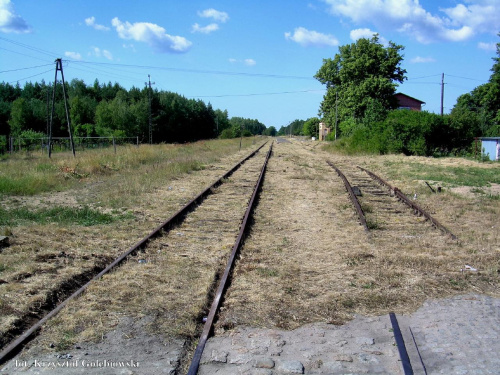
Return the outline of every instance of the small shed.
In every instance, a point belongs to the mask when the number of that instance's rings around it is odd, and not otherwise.
[[[326,127],[326,125],[324,122],[320,122],[319,125],[319,141],[323,141],[325,140],[327,135],[330,133],[331,129],[331,128]]]
[[[426,103],[425,102],[402,93],[398,93],[394,95],[398,102],[398,109],[408,109],[416,111],[421,111],[422,105]]]
[[[491,160],[496,160],[496,161],[500,160],[500,137],[483,137],[478,139],[482,140],[481,141],[481,146],[482,154],[484,157],[488,157]]]

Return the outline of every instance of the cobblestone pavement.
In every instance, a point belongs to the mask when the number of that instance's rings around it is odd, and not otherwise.
[[[433,300],[426,301],[420,309],[409,316],[397,316],[415,374],[445,374],[470,375],[500,374],[500,299],[476,295],[455,296],[449,299]],[[425,367],[422,366],[419,356],[419,352]]]
[[[358,316],[346,325],[338,326],[321,323],[309,324],[292,331],[239,327],[221,336],[214,337],[209,340],[203,354],[199,374],[235,375],[240,374],[266,375],[303,374],[403,374],[402,367],[389,316],[377,317]],[[443,299],[426,301],[422,307],[411,315],[397,315],[398,320],[415,374],[479,375],[488,374],[500,374],[500,299],[477,295],[466,295]],[[29,352],[12,360],[1,370],[0,374],[55,374],[59,375],[94,374],[177,374],[176,368],[182,355],[183,342],[164,342],[157,336],[152,336],[143,329],[144,322],[133,322],[124,320],[116,330],[108,334],[103,342],[95,345],[86,344],[66,352],[38,355]]]
[[[388,316],[374,317],[357,317],[344,326],[321,324],[311,324],[292,331],[281,331],[241,327],[223,336],[210,338],[205,349],[199,374],[255,374],[259,375],[304,374],[404,374]],[[408,316],[397,316],[415,374],[500,374],[500,299],[476,295],[466,295],[447,299],[427,301],[419,310]]]

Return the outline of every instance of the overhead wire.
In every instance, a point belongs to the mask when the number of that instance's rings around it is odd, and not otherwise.
[[[258,73],[236,72],[223,71],[209,70],[193,69],[179,68],[167,67],[144,65],[125,64],[113,63],[92,62],[84,61],[71,61],[72,63],[81,64],[112,66],[134,68],[156,70],[161,70],[181,72],[189,73],[206,74],[237,76],[259,77],[268,78],[293,79],[305,79],[309,80],[313,79],[313,77],[270,74]]]
[[[54,69],[50,69],[50,70],[45,71],[31,76],[16,80],[8,82],[10,83],[14,83],[26,80],[30,78],[31,78],[54,71]]]
[[[39,65],[31,67],[27,67],[14,69],[1,71],[0,72],[1,73],[11,72],[23,70],[33,69],[41,67],[49,66],[54,64],[52,63],[49,64]]]
[[[50,51],[44,50],[40,48],[19,42],[3,37],[0,36],[0,40],[2,40],[21,47],[28,49],[32,51],[47,55],[47,56],[54,57],[58,55]]]
[[[326,90],[326,89],[314,89],[309,90],[287,91],[280,92],[264,93],[241,94],[235,94],[213,95],[192,96],[188,96],[188,97],[193,98],[211,98],[232,97],[239,97],[260,96],[271,95],[292,94],[296,93],[317,92],[322,92]]]

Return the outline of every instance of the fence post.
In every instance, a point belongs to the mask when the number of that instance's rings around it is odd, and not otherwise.
[[[139,147],[139,137],[138,136],[136,137],[137,147]]]
[[[112,139],[114,150],[115,155],[116,153],[116,147],[115,138],[113,135]]]

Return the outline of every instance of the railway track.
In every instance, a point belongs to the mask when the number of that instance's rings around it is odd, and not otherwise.
[[[254,187],[255,182],[252,173],[258,173],[259,169],[255,164],[255,158],[260,160],[259,151],[266,145],[263,144],[238,163],[179,210],[145,237],[117,258],[103,269],[98,269],[95,274],[86,278],[91,280],[82,285],[64,300],[52,309],[37,322],[31,326],[2,349],[0,356],[0,364],[5,362],[19,352],[24,345],[36,336],[42,326],[78,297],[82,295],[104,275],[117,268],[119,264],[124,264],[113,274],[117,274],[132,263],[130,259],[136,259],[139,253],[143,259],[139,259],[139,263],[161,263],[158,259],[152,259],[151,255],[161,253],[157,249],[162,249],[172,229],[176,228],[175,237],[193,237],[203,231],[204,222],[217,226],[202,233],[196,246],[204,247],[203,241],[214,242],[214,238],[219,236],[213,229],[219,229],[223,234],[225,225],[229,236],[234,235],[234,228],[238,228],[242,216],[237,213],[244,209]],[[209,266],[213,269],[212,280],[201,295],[202,299],[206,300],[214,287],[214,283],[218,280],[219,264],[226,256],[222,254],[218,254],[215,261],[210,259]],[[205,206],[201,205],[209,196],[218,208],[207,202]],[[173,255],[182,260],[186,259],[186,253]],[[176,247],[176,251],[180,250],[182,245]],[[235,173],[241,175],[233,179]],[[198,315],[203,315],[205,311],[200,311]],[[226,185],[223,189],[220,185]],[[257,165],[261,163],[257,160]],[[266,160],[269,156],[269,150]]]
[[[364,168],[358,166],[358,171],[351,169],[350,174],[352,183],[348,180],[338,167],[334,165],[331,161],[327,161],[327,164],[334,169],[342,180],[358,215],[359,221],[366,231],[369,231],[370,227],[375,228],[379,226],[378,222],[383,220],[386,225],[396,227],[414,232],[415,222],[407,221],[403,224],[397,222],[389,215],[394,214],[400,215],[405,213],[398,207],[393,206],[391,197],[396,197],[399,201],[403,203],[418,217],[422,217],[434,227],[449,235],[451,239],[457,240],[457,237],[447,228],[413,200],[409,198],[399,189],[391,185],[386,181],[374,173]],[[368,222],[360,200],[364,205],[366,210],[373,212],[375,206],[378,213],[382,213],[379,217],[377,221]],[[374,182],[387,189],[385,191],[381,190]],[[353,187],[357,190],[358,194],[354,194]],[[363,198],[358,199],[356,195],[358,195]],[[359,174],[360,170],[364,174]],[[362,190],[365,194],[361,193]]]
[[[280,375],[300,357],[303,364],[302,373],[332,373],[338,364],[347,372],[366,371],[413,374],[405,346],[411,345],[395,314],[389,311],[406,312],[404,289],[410,289],[410,300],[415,291],[444,282],[453,274],[444,267],[449,261],[438,238],[444,237],[423,222],[428,221],[434,226],[436,221],[422,213],[416,217],[411,213],[418,209],[414,204],[408,209],[398,203],[398,189],[380,183],[367,172],[340,158],[327,165],[323,156],[306,148],[286,143],[275,146],[264,186],[260,188],[272,148],[249,159],[216,187],[210,187],[207,197],[183,215],[183,220],[174,226],[161,230],[116,270],[78,299],[71,311],[80,310],[96,299],[92,307],[108,303],[105,310],[130,316],[154,316],[154,335],[166,335],[169,340],[161,349],[161,368],[176,374],[186,374],[236,373],[262,367]],[[344,190],[331,166],[342,176],[350,197],[356,201],[370,235],[370,241],[361,235]],[[353,312],[377,316],[362,327],[353,326],[341,337],[342,326]],[[242,247],[248,221],[252,221],[252,233]],[[262,334],[251,327],[270,327],[270,331]],[[456,242],[447,242],[446,251],[455,251]],[[358,198],[350,185],[358,186],[362,193]],[[324,326],[307,327],[318,322],[329,322]],[[230,349],[218,347],[225,339]],[[339,358],[329,364],[332,352]],[[437,271],[427,266],[437,263]],[[251,208],[258,198],[258,209]],[[286,333],[297,329],[297,336]],[[352,355],[343,354],[345,350],[351,350]]]

